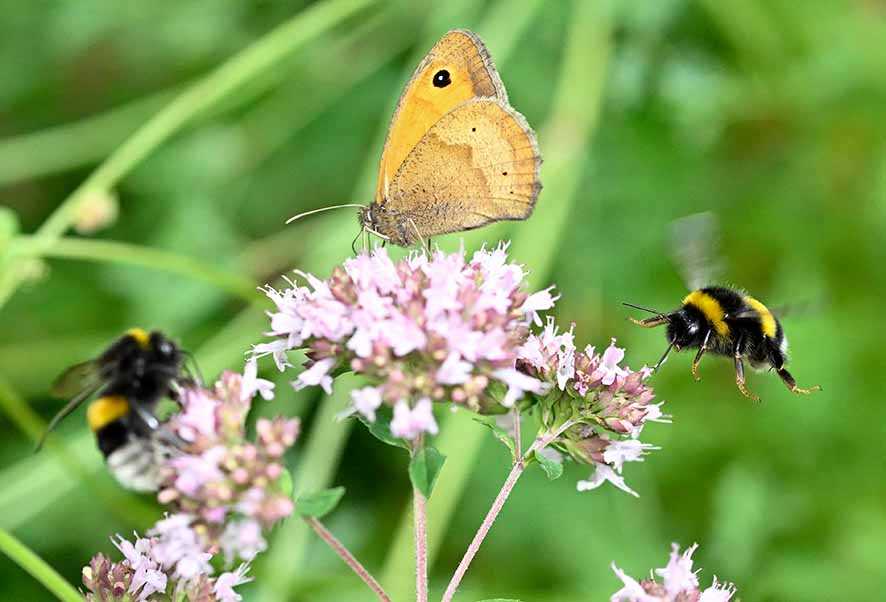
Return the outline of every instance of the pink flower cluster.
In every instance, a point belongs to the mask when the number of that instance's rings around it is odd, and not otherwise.
[[[197,534],[191,527],[191,519],[183,515],[174,515],[158,522],[145,539],[137,536],[134,543],[119,536],[113,542],[125,558],[119,562],[113,562],[102,554],[96,555],[82,571],[82,582],[87,589],[86,600],[90,602],[114,602],[176,600],[185,600],[207,602],[236,602],[243,599],[233,588],[250,580],[246,575],[249,566],[242,563],[237,570],[223,573],[215,578],[210,577],[213,571],[210,561],[212,555],[203,551]]]
[[[693,571],[693,561],[691,557],[698,545],[693,545],[681,554],[677,544],[672,544],[672,551],[666,567],[655,570],[655,574],[662,578],[661,582],[656,581],[654,577],[638,581],[627,575],[613,563],[611,567],[625,585],[611,597],[611,602],[728,602],[736,594],[736,588],[733,584],[721,583],[714,576],[712,585],[701,591],[699,587],[698,570]]]
[[[271,354],[281,372],[290,366],[286,351],[305,347],[310,362],[293,383],[296,389],[314,385],[330,392],[334,373],[348,369],[367,377],[371,385],[352,392],[353,410],[373,422],[382,403],[393,408],[392,434],[410,440],[423,433],[435,434],[438,428],[431,409],[434,401],[450,401],[481,412],[496,404],[488,393],[496,381],[509,389],[501,404],[510,406],[527,391],[541,392],[544,384],[515,370],[518,348],[527,339],[529,323],[539,322],[538,312],[550,309],[556,300],[548,289],[529,295],[524,290],[525,269],[507,259],[507,244],[492,250],[479,250],[469,260],[463,251],[449,254],[438,251],[431,255],[416,253],[394,263],[383,248],[349,259],[326,280],[299,272],[309,286],[293,285],[281,292],[269,286],[265,290],[278,309],[270,315],[273,341],[254,346],[251,360]]]
[[[299,422],[295,419],[259,419],[256,424],[257,440],[253,442],[246,440],[245,421],[254,393],[265,385],[248,370],[245,376],[227,372],[211,390],[199,388],[184,389],[181,397],[182,411],[170,418],[165,427],[187,442],[185,453],[174,454],[166,463],[164,484],[158,496],[160,502],[171,506],[181,516],[191,517],[193,529],[200,534],[202,549],[222,549],[228,565],[236,558],[251,560],[267,546],[261,532],[292,513],[294,507],[289,493],[279,483],[285,471],[283,455],[294,444],[299,431]]]
[[[607,481],[633,495],[639,495],[626,484],[621,473],[625,462],[642,461],[644,455],[656,447],[640,442],[638,438],[647,422],[669,422],[669,418],[661,412],[661,403],[653,404],[654,392],[645,382],[652,372],[646,366],[637,372],[621,365],[626,351],[615,345],[615,338],[600,355],[590,344],[581,352],[576,351],[573,329],[561,333],[550,318],[541,333],[531,335],[519,351],[518,368],[528,375],[546,381],[554,392],[561,391],[561,395],[550,395],[541,400],[540,414],[544,425],[550,429],[568,420],[574,423],[551,445],[578,461],[595,467],[589,480],[578,481],[578,491],[592,490]]]

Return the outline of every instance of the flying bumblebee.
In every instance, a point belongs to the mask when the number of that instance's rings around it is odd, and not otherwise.
[[[696,381],[700,380],[699,363],[706,352],[731,357],[734,363],[737,387],[743,395],[757,402],[760,398],[747,388],[744,371],[744,360],[748,360],[754,369],[774,369],[790,391],[799,394],[806,394],[820,390],[820,386],[801,388],[786,368],[788,343],[782,326],[775,313],[754,297],[736,288],[710,285],[716,267],[707,251],[712,248],[716,233],[716,220],[710,213],[701,213],[681,219],[674,223],[673,242],[677,261],[691,290],[684,298],[680,307],[670,312],[662,312],[629,303],[625,306],[656,314],[652,317],[641,320],[629,318],[634,323],[647,328],[665,325],[668,347],[653,369],[658,370],[672,350],[697,349],[691,370]]]
[[[140,491],[150,491],[158,488],[160,459],[169,454],[175,443],[175,436],[165,431],[154,414],[156,403],[165,396],[176,400],[179,384],[192,380],[186,373],[184,366],[185,353],[162,333],[135,328],[127,331],[96,358],[70,367],[55,382],[51,391],[55,397],[71,399],[51,421],[37,446],[38,451],[48,434],[67,416],[86,400],[96,396],[87,409],[87,421],[111,472],[124,487]]]

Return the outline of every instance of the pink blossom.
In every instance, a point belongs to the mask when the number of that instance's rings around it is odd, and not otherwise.
[[[642,462],[645,454],[650,450],[661,449],[653,445],[643,443],[635,439],[628,439],[626,440],[615,440],[611,442],[604,452],[603,457],[606,463],[612,466],[617,472],[621,473],[624,462]]]
[[[436,378],[439,383],[447,385],[451,385],[464,384],[468,379],[471,373],[472,368],[472,364],[461,359],[459,352],[451,351],[436,373]]]
[[[177,427],[177,432],[185,441],[194,442],[198,436],[212,436],[216,431],[216,413],[217,402],[201,389],[188,388],[183,391],[181,401],[183,410],[176,419]]]
[[[297,391],[307,386],[313,386],[320,385],[327,394],[332,393],[332,378],[328,374],[336,362],[334,358],[329,358],[312,363],[311,367],[301,373],[297,379],[292,384]]]
[[[545,392],[548,388],[544,383],[537,379],[531,377],[512,368],[496,370],[494,376],[509,386],[506,394],[500,403],[505,407],[511,408],[517,399],[522,398],[525,392],[530,392],[538,394]]]
[[[222,573],[215,581],[213,592],[220,602],[239,602],[243,598],[232,589],[239,585],[249,582],[253,578],[245,576],[249,569],[249,564],[241,564],[236,571]]]
[[[257,377],[257,361],[253,358],[246,362],[243,373],[241,385],[241,401],[250,400],[257,393],[265,400],[273,400],[275,384],[270,381],[263,379]]]
[[[354,409],[371,422],[374,422],[376,417],[376,411],[382,403],[382,398],[381,393],[377,387],[365,387],[351,391],[351,397]]]
[[[612,568],[616,575],[623,582],[623,587],[611,597],[611,602],[681,602],[693,600],[700,602],[728,602],[737,591],[733,584],[720,584],[715,576],[711,586],[702,591],[699,590],[698,570],[693,571],[693,562],[691,557],[697,548],[697,544],[690,547],[681,554],[677,544],[672,544],[672,550],[667,567],[655,569],[654,573],[663,579],[661,583],[652,578],[644,579],[638,582],[612,563]]]
[[[736,594],[737,590],[736,585],[729,583],[719,583],[715,575],[711,586],[702,591],[698,602],[728,602]]]
[[[433,416],[431,400],[423,398],[416,403],[415,407],[410,409],[408,403],[402,400],[395,405],[393,418],[390,425],[392,434],[396,437],[411,440],[415,439],[424,432],[435,436],[438,432],[438,426]]]
[[[691,557],[697,548],[698,544],[689,547],[680,555],[678,544],[674,542],[667,567],[656,569],[655,573],[662,578],[665,589],[668,595],[673,597],[686,590],[697,588],[698,584],[698,578],[692,570],[693,562]]]
[[[602,383],[607,386],[613,384],[617,378],[626,376],[629,372],[617,365],[623,360],[626,349],[615,347],[615,338],[611,338],[610,346],[604,351],[601,362],[592,378],[600,378]]]
[[[660,598],[647,594],[641,584],[616,566],[614,562],[610,565],[617,577],[622,580],[624,587],[611,596],[610,602],[660,602]]]
[[[194,496],[203,487],[209,483],[223,478],[223,474],[219,466],[226,453],[225,447],[215,446],[198,455],[180,455],[173,457],[170,461],[170,465],[176,472],[175,487],[187,495]]]
[[[539,312],[549,310],[553,308],[555,303],[560,297],[559,295],[555,296],[550,293],[554,287],[552,286],[547,289],[534,293],[528,297],[521,308],[521,310],[528,314],[536,326],[541,326],[542,322],[539,316]]]
[[[303,347],[312,363],[296,379],[295,387],[320,385],[328,392],[332,385],[331,371],[335,366],[352,369],[380,393],[382,403],[392,407],[404,400],[409,408],[417,408],[421,399],[459,404],[476,411],[493,411],[489,386],[514,368],[520,346],[525,343],[530,324],[538,319],[538,312],[552,308],[556,299],[550,287],[533,295],[524,290],[526,273],[523,267],[508,260],[506,244],[490,250],[482,249],[468,258],[463,250],[455,253],[414,253],[394,263],[383,248],[347,260],[324,280],[297,271],[300,283],[280,291],[268,286],[265,291],[277,308],[270,314],[272,343],[253,347],[252,359],[273,353],[279,369],[286,369],[285,351]],[[375,416],[376,400],[361,393],[353,400],[363,408],[354,410],[365,416]],[[511,377],[508,404],[530,388],[515,387]]]
[[[588,480],[580,480],[577,484],[577,490],[581,492],[595,489],[607,481],[610,482],[618,488],[638,498],[639,494],[628,486],[625,482],[623,477],[607,464],[596,463],[594,472]]]
[[[220,544],[225,556],[226,562],[230,563],[237,557],[250,561],[267,548],[267,544],[262,534],[262,528],[257,520],[245,519],[229,523],[220,539]]]

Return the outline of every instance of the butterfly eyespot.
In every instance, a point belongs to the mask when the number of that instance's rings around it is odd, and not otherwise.
[[[503,176],[507,176],[508,174],[508,172],[507,171],[503,171],[502,174]]]
[[[448,86],[451,82],[450,74],[446,69],[441,69],[434,74],[432,82],[435,87],[442,88]]]
[[[472,127],[471,130],[472,132],[476,132],[476,127]]]

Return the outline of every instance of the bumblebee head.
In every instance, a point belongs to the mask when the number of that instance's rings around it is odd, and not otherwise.
[[[689,308],[685,307],[668,315],[667,328],[667,339],[678,352],[684,348],[700,345],[705,331],[704,326],[704,316],[698,315]]]
[[[181,351],[176,344],[162,333],[158,331],[151,331],[148,346],[157,360],[172,363],[178,361],[181,357]]]

